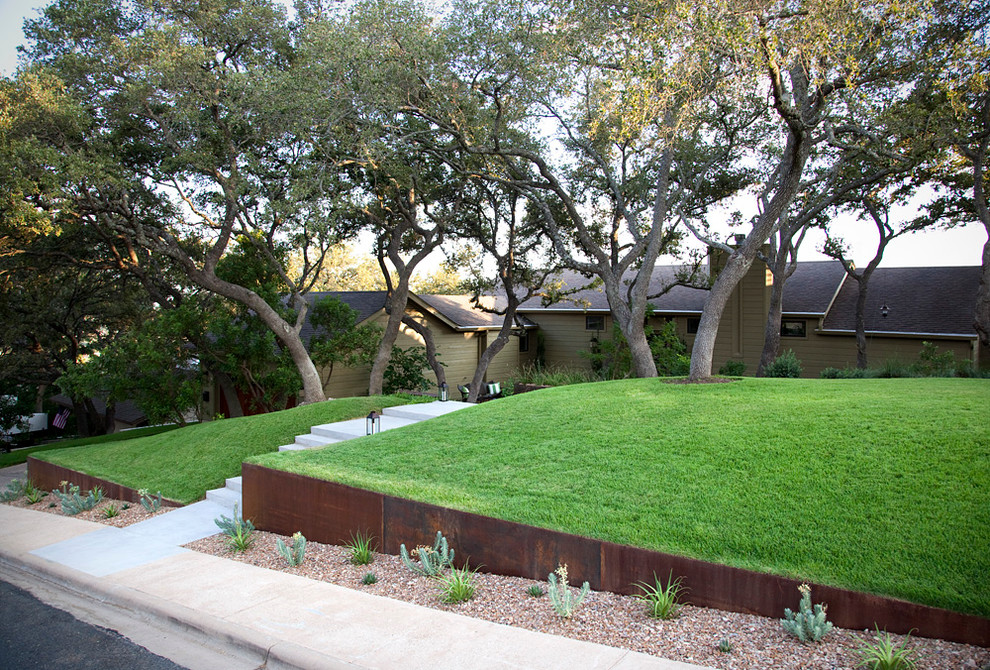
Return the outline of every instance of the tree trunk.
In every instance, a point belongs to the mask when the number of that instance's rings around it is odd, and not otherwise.
[[[497,336],[486,348],[480,357],[471,382],[469,388],[468,402],[475,403],[480,393],[482,384],[491,361],[499,354],[509,340],[519,302],[509,288],[509,298],[501,327]]]
[[[763,376],[765,370],[779,355],[781,332],[782,310],[782,299],[784,283],[786,279],[782,271],[779,276],[774,270],[774,279],[770,297],[770,304],[765,327],[764,344],[756,376]]]
[[[974,326],[984,347],[990,347],[990,228],[988,228],[988,241],[983,245],[982,262],[982,271],[978,288],[977,295]]]
[[[444,366],[440,362],[437,357],[437,347],[431,330],[426,326],[409,315],[403,315],[402,323],[421,336],[424,340],[428,362],[436,377],[438,387],[442,384],[446,382]]]
[[[862,369],[866,369],[868,365],[867,356],[867,341],[865,331],[865,309],[868,291],[868,286],[869,274],[865,273],[860,277],[856,277],[859,285],[858,290],[855,319],[856,329],[857,359],[857,368]]]
[[[734,289],[748,271],[756,255],[757,244],[747,241],[744,245],[732,253],[726,265],[720,272],[705,301],[692,351],[689,379],[694,382],[710,377],[712,367],[715,342],[722,313]],[[748,245],[749,250],[744,252]]]
[[[254,311],[262,321],[275,335],[279,342],[289,353],[299,373],[303,386],[301,404],[326,401],[321,378],[297,330],[278,314],[267,302],[254,292],[246,288],[220,279],[214,273],[201,270],[187,263],[186,268],[190,278],[205,289],[241,303]]]
[[[230,418],[244,417],[244,413],[239,396],[231,378],[227,374],[220,372],[215,372],[214,376],[219,387],[220,392],[223,393],[227,401],[227,406]]]
[[[373,364],[369,381],[369,395],[381,395],[383,391],[383,376],[391,357],[391,353],[396,341],[404,315],[408,299],[409,290],[407,277],[400,277],[398,285],[387,299],[386,304],[386,310],[389,316],[381,342]]]
[[[617,279],[610,273],[607,277],[603,276],[606,294],[612,314],[628,344],[631,356],[632,374],[637,378],[654,378],[658,376],[656,365],[645,333],[644,324],[646,306],[645,293],[642,300],[633,300],[631,305],[624,300],[620,293],[621,277]],[[645,262],[638,272],[648,272],[652,275],[652,269],[655,265],[655,258],[653,263],[648,266]]]

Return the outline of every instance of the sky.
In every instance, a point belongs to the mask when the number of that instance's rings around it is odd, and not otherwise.
[[[918,233],[896,239],[886,250],[881,267],[892,267],[980,265],[982,248],[988,234],[977,222],[953,230]],[[0,75],[11,76],[17,68],[16,46],[24,41],[22,26],[24,19],[36,17],[38,9],[48,4],[48,0],[0,0]],[[849,220],[836,224],[837,233],[850,244],[853,259],[858,266],[863,266],[873,257],[878,237],[872,224]],[[824,240],[822,235],[818,234],[807,238],[798,257],[802,260],[821,260],[827,258],[818,252]]]

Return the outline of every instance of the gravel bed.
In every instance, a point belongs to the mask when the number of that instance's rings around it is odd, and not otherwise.
[[[255,533],[253,546],[244,553],[231,552],[223,536],[216,535],[184,545],[196,551],[420,605],[544,633],[560,635],[724,670],[759,670],[770,668],[813,670],[856,670],[860,658],[857,651],[865,642],[875,642],[875,632],[835,629],[819,644],[803,644],[786,634],[776,619],[685,605],[677,619],[663,621],[647,617],[644,604],[634,597],[592,591],[568,621],[556,615],[547,596],[532,597],[526,591],[534,585],[546,590],[546,582],[482,573],[476,573],[477,592],[471,601],[450,606],[439,601],[437,581],[412,574],[397,556],[375,553],[371,565],[352,565],[347,547],[308,542],[303,565],[290,569],[276,549],[277,538],[291,544],[291,538],[261,531]],[[912,636],[906,644],[916,651],[916,670],[990,670],[990,649]],[[94,508],[75,517],[120,528],[153,517],[138,504],[106,499]],[[62,512],[50,494],[34,506],[22,498],[6,504],[56,514]],[[370,571],[378,578],[375,584],[363,585],[361,579]],[[112,505],[120,511],[115,517],[106,517],[103,510]],[[730,652],[719,651],[720,642],[726,639],[732,648]],[[896,645],[906,636],[892,635]]]
[[[679,661],[728,670],[779,668],[800,668],[804,670],[853,670],[861,660],[857,651],[865,642],[875,642],[875,632],[835,629],[819,644],[803,644],[788,635],[775,619],[686,605],[677,618],[666,622],[648,617],[643,603],[633,597],[592,591],[569,621],[557,616],[547,596],[535,598],[526,591],[535,584],[546,590],[546,582],[481,573],[476,574],[477,592],[471,601],[450,606],[439,601],[437,581],[415,575],[405,567],[397,556],[376,553],[370,566],[351,565],[346,547],[308,542],[303,565],[290,569],[275,548],[277,538],[291,544],[291,538],[257,531],[252,548],[242,554],[230,551],[223,536],[212,536],[184,546],[194,550],[382,596],[499,623],[637,651]],[[912,636],[907,645],[916,650],[917,670],[990,669],[990,649]],[[369,571],[374,573],[378,581],[370,586],[360,582]],[[732,646],[731,652],[719,652],[719,642],[725,638]],[[894,643],[900,643],[905,636],[894,635]],[[795,591],[795,607],[800,594]]]
[[[105,498],[92,509],[81,512],[72,518],[96,522],[120,528],[145,520],[174,508],[164,507],[154,514],[147,512],[140,504],[118,500]],[[62,515],[61,507],[55,497],[49,492],[39,503],[31,504],[23,497],[8,503],[13,506],[28,509]],[[116,515],[109,517],[105,516],[110,508],[116,508]]]

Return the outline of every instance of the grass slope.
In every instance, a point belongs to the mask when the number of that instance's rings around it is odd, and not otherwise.
[[[225,478],[239,475],[241,462],[248,457],[276,451],[278,446],[293,442],[295,435],[309,433],[311,426],[366,416],[370,411],[411,402],[410,397],[380,396],[341,399],[308,405],[275,413],[196,424],[166,433],[129,441],[65,449],[35,455],[40,459],[137,489],[146,488],[153,492],[160,490],[165,497],[184,503],[201,499],[207,490],[223,486]]]
[[[776,574],[791,576],[985,616],[990,614],[990,428],[990,381],[962,379],[794,380],[746,379],[730,384],[684,385],[638,380],[571,386],[512,397],[404,429],[315,451],[261,456],[251,461],[273,467],[500,518]]]
[[[32,447],[16,449],[9,453],[0,455],[0,469],[26,462],[29,456],[35,456],[39,452],[101,443],[125,441],[169,431],[178,428],[172,424],[163,426],[155,426],[133,429],[107,435],[102,435],[93,437],[59,441]]]

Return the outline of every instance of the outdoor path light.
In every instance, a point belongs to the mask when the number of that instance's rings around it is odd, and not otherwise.
[[[381,416],[375,411],[371,411],[367,417],[366,422],[366,434],[369,435],[380,433],[381,429],[381,423],[380,425]]]
[[[448,386],[446,382],[444,382],[439,385],[439,401],[444,402],[448,401]]]

